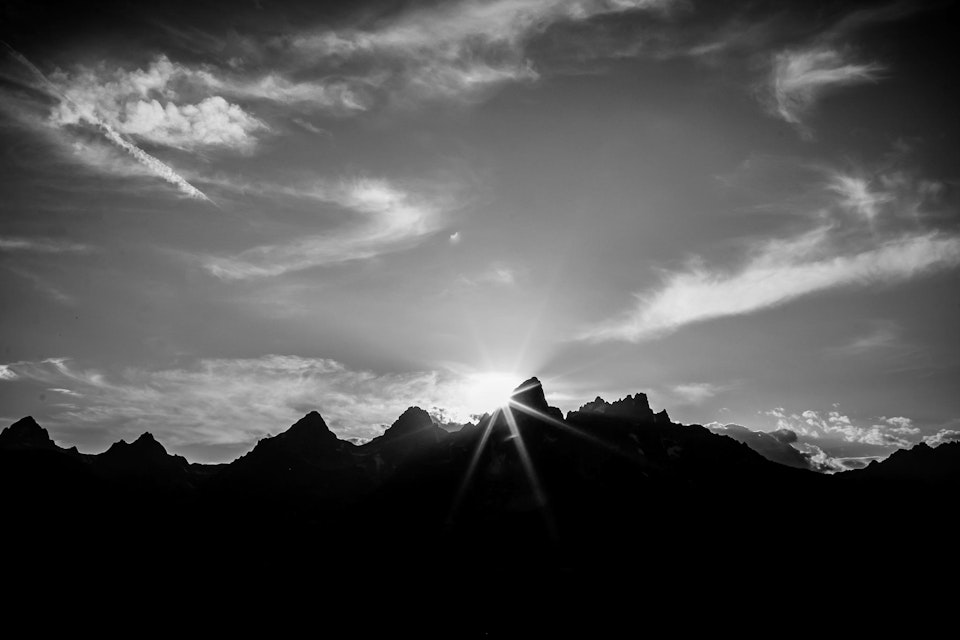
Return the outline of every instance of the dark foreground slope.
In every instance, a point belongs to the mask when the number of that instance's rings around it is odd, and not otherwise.
[[[419,625],[422,631],[491,632],[526,624],[541,630],[587,621],[592,625],[696,608],[729,618],[747,597],[756,616],[774,615],[773,600],[807,597],[850,583],[848,600],[867,599],[874,577],[888,585],[908,580],[914,594],[932,574],[956,570],[956,555],[939,553],[957,538],[953,514],[958,485],[960,444],[915,448],[859,471],[827,476],[770,462],[741,443],[698,426],[673,424],[665,412],[653,414],[643,393],[610,404],[598,399],[565,416],[548,405],[537,379],[520,386],[509,407],[451,434],[436,426],[425,411],[410,407],[382,436],[360,447],[338,439],[315,411],[228,465],[196,465],[169,454],[149,433],[95,456],[61,448],[29,417],[0,432],[0,486],[3,492],[4,584],[15,593],[45,594],[59,604],[126,602],[184,612],[233,607],[221,622],[240,622],[255,611],[237,603],[257,603],[261,613],[302,603],[328,625]]]

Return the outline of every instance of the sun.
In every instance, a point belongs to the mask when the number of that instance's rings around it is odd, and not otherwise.
[[[465,382],[464,399],[471,412],[476,414],[493,411],[508,405],[513,391],[522,380],[515,373],[505,372],[480,372],[470,374]]]

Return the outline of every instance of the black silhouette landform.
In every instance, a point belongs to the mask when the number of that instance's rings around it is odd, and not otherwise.
[[[231,603],[303,600],[330,624],[373,608],[363,624],[416,623],[426,630],[443,615],[456,621],[457,635],[515,628],[519,621],[562,628],[573,617],[597,621],[650,616],[654,607],[679,609],[724,601],[724,615],[734,615],[744,603],[780,616],[772,602],[821,593],[825,585],[851,584],[849,598],[871,599],[874,578],[891,590],[896,575],[914,590],[933,574],[948,578],[956,595],[956,499],[960,476],[960,443],[914,446],[864,468],[830,476],[765,458],[744,443],[699,426],[673,423],[665,411],[654,413],[642,392],[611,403],[598,398],[565,415],[547,403],[541,383],[534,377],[518,387],[508,405],[452,433],[437,425],[426,411],[411,406],[379,437],[359,446],[336,437],[318,412],[310,412],[281,434],[263,439],[249,452],[229,464],[197,465],[170,453],[149,432],[93,456],[60,446],[29,416],[0,431],[0,486],[3,492],[4,586],[41,599],[51,588],[96,601],[129,596],[149,609],[162,600],[167,611],[221,598]]]

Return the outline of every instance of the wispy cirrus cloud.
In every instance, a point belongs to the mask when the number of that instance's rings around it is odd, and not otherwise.
[[[233,280],[274,276],[293,271],[369,258],[410,247],[437,231],[443,226],[442,214],[454,205],[450,195],[433,191],[423,192],[413,190],[387,180],[362,178],[333,184],[320,184],[308,189],[295,189],[266,185],[260,190],[268,193],[275,189],[292,196],[308,199],[322,206],[335,207],[352,213],[355,219],[346,225],[321,234],[303,235],[286,243],[263,245],[246,250],[234,256],[201,258],[204,267],[219,278]]]
[[[708,267],[702,259],[694,260],[687,269],[666,273],[659,288],[635,295],[635,304],[625,313],[587,328],[578,338],[591,341],[619,340],[637,342],[668,334],[684,326],[717,318],[749,314],[782,305],[807,296],[835,289],[904,282],[937,271],[960,266],[960,237],[956,233],[906,226],[902,219],[922,217],[923,202],[913,181],[898,171],[899,179],[882,192],[874,192],[862,187],[837,189],[847,175],[836,172],[822,190],[829,199],[807,215],[819,223],[810,230],[783,238],[752,239],[738,266],[729,269]],[[873,225],[882,211],[888,211],[885,230],[879,231]]]
[[[869,181],[865,178],[841,174],[836,174],[829,185],[829,189],[841,197],[841,206],[846,207],[867,221],[872,222],[880,213],[882,206],[895,200],[891,193],[872,188]]]
[[[111,143],[128,154],[154,175],[177,187],[180,192],[191,198],[212,202],[205,194],[191,184],[171,167],[131,142],[120,132],[88,106],[75,102],[54,82],[24,56],[4,43],[9,54],[29,71],[40,84],[39,88],[57,101],[58,109],[66,108],[73,116],[72,124],[82,123],[93,127]],[[64,125],[71,124],[65,121],[57,124]]]
[[[672,332],[685,325],[728,316],[744,315],[784,304],[815,293],[845,287],[902,282],[934,271],[960,266],[960,238],[936,233],[906,234],[854,253],[837,253],[829,239],[831,226],[824,226],[795,238],[764,241],[741,268],[730,272],[714,271],[701,266],[669,275],[662,287],[648,294],[638,294],[635,307],[623,316],[588,329],[580,338],[596,341],[621,340],[635,342]]]
[[[526,55],[526,45],[532,37],[554,24],[583,22],[600,15],[640,11],[660,11],[676,3],[671,0],[560,0],[549,2],[538,0],[462,0],[415,8],[372,23],[309,31],[288,38],[286,43],[298,58],[318,63],[336,60],[359,62],[366,68],[366,77],[374,81],[380,90],[401,101],[442,98],[468,101],[497,85],[535,80],[540,76]]]
[[[857,32],[873,25],[898,20],[920,9],[916,3],[894,1],[881,6],[854,10],[844,15],[826,29],[821,29],[807,44],[779,51],[770,57],[770,73],[762,92],[772,113],[783,120],[796,126],[804,137],[812,138],[812,132],[805,121],[820,99],[829,92],[847,87],[879,81],[888,70],[886,65],[874,60],[864,60],[854,52],[850,44]]]
[[[471,287],[482,285],[505,286],[513,286],[517,281],[517,273],[515,269],[509,266],[500,263],[496,263],[491,265],[487,268],[472,276],[461,276],[458,280],[459,284],[464,286]]]
[[[877,62],[854,62],[846,52],[828,45],[816,45],[810,48],[780,52],[774,57],[770,81],[771,87],[772,106],[776,114],[788,123],[802,126],[804,116],[811,110],[822,95],[831,90],[878,80],[885,67]]]
[[[45,254],[78,253],[82,254],[92,252],[96,249],[91,245],[64,240],[48,238],[35,238],[0,236],[0,251],[11,252],[27,252]]]
[[[711,383],[694,382],[692,383],[685,383],[676,385],[671,388],[671,392],[679,398],[683,402],[687,404],[699,404],[717,395],[723,391],[725,387]]]
[[[890,321],[876,321],[870,331],[856,337],[847,343],[832,350],[844,355],[860,355],[900,346],[901,329],[898,324]]]

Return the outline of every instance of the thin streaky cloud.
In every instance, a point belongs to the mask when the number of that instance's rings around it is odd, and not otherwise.
[[[874,321],[872,329],[857,336],[845,344],[829,350],[843,356],[868,354],[883,350],[889,350],[904,346],[901,340],[902,329],[898,323],[890,321]]]
[[[91,245],[47,238],[32,238],[0,236],[0,251],[17,252],[28,252],[48,254],[71,253],[90,253],[96,249]]]
[[[933,233],[903,236],[854,254],[830,254],[829,227],[822,227],[794,239],[769,241],[740,269],[731,273],[712,271],[701,266],[669,275],[662,287],[651,293],[638,295],[635,307],[622,317],[595,326],[582,333],[579,338],[594,341],[619,340],[637,342],[672,332],[685,325],[722,317],[743,315],[782,305],[805,296],[838,288],[905,281],[933,271],[960,266],[960,238]]]
[[[34,288],[37,291],[58,303],[69,306],[74,304],[76,301],[74,297],[64,292],[56,286],[50,283],[47,279],[32,271],[7,265],[6,269],[29,282]]]
[[[309,268],[366,259],[412,246],[441,228],[440,214],[448,207],[445,197],[420,194],[384,180],[372,179],[358,179],[296,192],[302,197],[314,199],[323,204],[344,208],[357,214],[358,221],[345,229],[338,229],[322,234],[307,235],[286,243],[258,246],[231,257],[202,257],[201,262],[210,273],[224,280],[237,280],[275,276]],[[260,189],[270,193],[271,187],[267,186]],[[282,191],[288,188],[276,187]]]
[[[534,81],[541,77],[525,54],[528,40],[553,24],[564,22],[582,22],[601,15],[643,10],[665,10],[677,3],[673,0],[561,0],[553,2],[534,0],[496,0],[489,2],[466,0],[413,9],[373,25],[360,24],[334,29],[327,28],[298,34],[286,40],[294,59],[316,63],[342,60],[365,61],[367,80],[400,101],[440,98],[450,100],[470,100],[485,90],[505,83]]]
[[[830,190],[842,197],[840,205],[849,209],[871,223],[878,215],[882,206],[893,201],[893,194],[872,189],[870,183],[863,178],[846,175],[837,175],[829,186]]]
[[[184,194],[191,198],[202,200],[213,203],[205,194],[188,182],[169,166],[141,149],[127,140],[109,125],[92,113],[83,111],[78,105],[72,103],[82,120],[98,128],[107,139],[118,147],[131,155],[136,161],[150,170],[153,174],[174,185]],[[71,103],[70,99],[31,62],[24,56],[5,43],[4,44],[10,54],[32,72],[53,95],[66,102]]]
[[[721,393],[725,389],[722,386],[710,383],[698,383],[684,383],[673,386],[671,390],[683,403],[690,404],[699,404]]]
[[[829,90],[878,80],[885,67],[877,62],[858,63],[851,61],[845,52],[828,45],[816,45],[809,48],[782,52],[774,56],[770,84],[774,112],[786,122],[803,127],[805,117],[813,108],[822,95]]]
[[[889,183],[887,191],[873,191],[862,181],[834,171],[820,187],[818,204],[807,212],[818,224],[807,232],[781,237],[750,240],[750,248],[735,268],[710,267],[699,257],[684,270],[665,273],[661,286],[635,295],[633,308],[618,316],[595,324],[580,333],[578,339],[592,341],[619,340],[637,342],[668,334],[686,325],[722,317],[744,315],[783,305],[808,295],[840,288],[897,283],[960,265],[960,234],[939,230],[918,230],[915,224],[905,226],[900,223],[902,209],[924,207],[929,200],[916,200],[916,180],[901,172],[897,184]],[[883,226],[873,223],[883,213]],[[846,214],[852,210],[857,214],[852,220]]]

